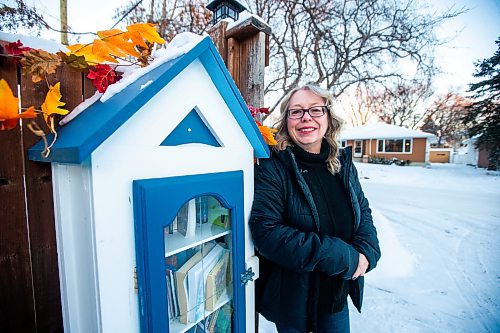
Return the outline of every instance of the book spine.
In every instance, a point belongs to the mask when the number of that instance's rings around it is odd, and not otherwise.
[[[188,218],[185,237],[188,238],[194,238],[196,233],[196,199],[193,199],[189,201],[188,215]]]

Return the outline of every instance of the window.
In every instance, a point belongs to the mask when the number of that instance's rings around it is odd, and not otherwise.
[[[403,141],[402,139],[398,139],[396,140],[385,140],[385,146],[384,144],[385,150],[385,152],[403,152]]]
[[[362,141],[360,140],[355,140],[354,145],[354,153],[357,154],[361,154],[362,152]]]
[[[406,138],[404,139],[377,139],[377,153],[412,153],[412,138]]]
[[[345,148],[347,145],[347,141],[345,140],[341,140],[341,148]]]

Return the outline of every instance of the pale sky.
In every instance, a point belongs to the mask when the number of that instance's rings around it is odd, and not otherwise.
[[[473,63],[478,60],[491,57],[496,49],[494,42],[496,38],[500,37],[500,0],[434,0],[429,2],[434,4],[438,10],[443,10],[452,6],[456,8],[468,7],[469,11],[445,24],[438,34],[444,37],[456,36],[454,40],[446,45],[439,47],[436,56],[437,63],[444,72],[435,82],[436,89],[444,92],[450,88],[459,91],[464,91],[473,79],[472,74],[475,68]],[[74,32],[92,32],[110,29],[115,22],[112,18],[117,8],[131,2],[126,0],[67,0],[68,6],[68,23]],[[38,12],[42,14],[46,21],[54,27],[59,29],[59,0],[25,0],[28,5],[36,8]],[[44,38],[51,38],[59,42],[59,35],[54,32],[42,34]],[[13,5],[14,1],[10,0],[1,0],[1,3]],[[77,43],[75,39],[71,37],[70,43]],[[132,0],[135,4],[136,0]]]

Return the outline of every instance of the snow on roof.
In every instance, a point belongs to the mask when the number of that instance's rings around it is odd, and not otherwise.
[[[0,40],[8,42],[16,42],[19,40],[22,42],[23,46],[27,46],[31,48],[37,49],[41,49],[51,53],[55,53],[59,51],[67,51],[67,47],[53,40],[49,40],[38,37],[29,36],[18,34],[11,34],[0,31]]]
[[[469,143],[477,141],[478,138],[482,136],[482,133],[478,134],[462,141],[463,144],[469,144]]]
[[[256,19],[258,21],[262,23],[266,26],[268,26],[268,23],[267,23],[259,16],[255,14],[251,14],[251,13],[245,10],[239,14],[239,17],[237,21],[230,21],[230,22],[225,30],[229,30],[233,28],[242,24],[252,17]]]
[[[433,138],[436,136],[434,134],[416,130],[412,130],[404,127],[382,123],[376,123],[374,124],[368,124],[348,129],[343,130],[340,135],[340,140],[366,139],[383,138],[387,139],[404,138]]]
[[[170,43],[163,49],[157,50],[153,55],[153,61],[147,67],[130,66],[126,66],[122,73],[122,79],[114,84],[108,86],[108,88],[104,94],[96,92],[92,97],[84,101],[77,106],[65,117],[60,121],[60,125],[65,125],[86,109],[99,100],[103,103],[126,88],[142,76],[163,64],[186,53],[199,43],[203,38],[202,36],[188,32],[184,32],[174,37]],[[140,89],[144,89],[148,85],[152,83],[152,79],[141,86]]]
[[[189,32],[184,32],[175,36],[165,48],[157,50],[153,55],[154,59],[147,67],[141,67],[129,66],[126,71],[122,75],[122,79],[116,83],[108,86],[108,88],[101,98],[101,103],[106,101],[116,94],[120,92],[128,86],[147,73],[167,62],[173,59],[184,55],[200,42],[205,37]]]
[[[224,63],[211,39],[207,35],[181,56],[173,56],[177,53],[171,50],[170,57],[165,54],[165,59],[170,59],[152,70],[136,77],[136,81],[129,84],[104,103],[98,94],[77,109],[87,109],[64,126],[59,127],[58,138],[52,148],[49,157],[40,155],[44,148],[44,144],[42,140],[29,149],[28,154],[29,158],[34,161],[81,164],[103,142],[109,138],[118,128],[139,110],[162,89],[166,86],[181,72],[195,60],[199,60],[210,77],[212,82],[250,143],[254,148],[254,155],[258,158],[269,158],[269,150],[259,130]],[[191,38],[187,37],[183,42],[171,43],[173,47],[179,51],[190,44]]]

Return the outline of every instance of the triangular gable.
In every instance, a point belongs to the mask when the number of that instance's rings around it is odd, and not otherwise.
[[[163,64],[140,77],[133,83],[105,102],[98,101],[83,112],[70,122],[58,130],[58,139],[52,148],[49,156],[45,159],[41,154],[44,147],[42,140],[28,150],[28,159],[36,161],[79,164],[89,157],[91,153],[147,102],[192,62],[196,59],[200,60],[229,109],[253,148],[255,157],[264,158],[269,156],[269,150],[235,84],[218,52],[209,37],[205,38],[185,54]]]
[[[193,109],[174,129],[163,141],[160,145],[163,146],[174,146],[191,143],[198,143],[210,145],[216,147],[221,147],[221,145],[208,126],[195,109]]]

